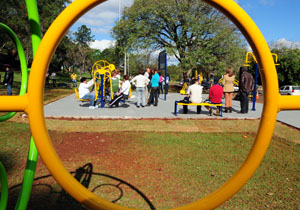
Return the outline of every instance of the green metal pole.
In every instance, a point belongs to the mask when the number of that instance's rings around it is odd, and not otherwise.
[[[26,209],[29,201],[31,192],[37,164],[38,152],[35,146],[34,142],[33,137],[31,137],[30,146],[27,159],[26,168],[24,174],[22,186],[15,209],[21,210],[22,209]]]
[[[8,197],[8,184],[6,172],[4,167],[0,161],[0,175],[1,191],[0,208],[0,210],[6,210],[7,203]]]
[[[10,37],[16,45],[20,61],[22,75],[21,86],[19,95],[23,95],[27,92],[28,74],[28,70],[27,66],[25,53],[21,43],[19,39],[12,29],[6,25],[2,23],[0,23],[0,29],[4,30]],[[6,121],[7,120],[13,117],[16,113],[17,112],[10,112],[6,114],[1,116],[0,117],[0,122]]]
[[[26,165],[26,169],[24,173],[24,175],[21,192],[20,192],[17,203],[15,209],[18,210],[25,210],[27,207],[31,192],[37,163],[38,153],[37,149],[34,142],[33,137],[31,137],[30,146]],[[32,44],[33,52],[33,56],[35,56],[36,52],[41,41],[42,36],[39,18],[39,15],[36,0],[26,0],[26,4],[27,8],[28,16],[31,32]]]

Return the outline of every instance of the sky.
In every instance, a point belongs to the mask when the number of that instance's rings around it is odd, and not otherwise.
[[[264,36],[268,43],[273,42],[283,43],[288,46],[292,45],[300,47],[300,0],[235,0],[248,14],[256,24]],[[110,46],[115,42],[111,36],[111,31],[115,23],[119,18],[119,1],[120,3],[121,14],[124,7],[132,5],[134,0],[109,0],[94,8],[87,13],[82,17],[72,26],[71,30],[75,31],[79,26],[84,24],[91,28],[96,40],[90,45],[94,48],[102,50]]]

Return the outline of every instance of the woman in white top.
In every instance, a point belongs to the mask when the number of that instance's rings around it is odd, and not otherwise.
[[[109,107],[113,107],[111,106],[116,105],[118,108],[120,100],[123,98],[124,100],[128,99],[128,97],[130,89],[131,86],[129,81],[128,80],[128,75],[124,75],[124,82],[123,82],[121,87],[119,91],[119,92],[116,93],[116,97],[110,102]]]
[[[137,96],[137,107],[139,108],[140,106],[143,107],[146,105],[145,95],[145,91],[148,84],[150,80],[145,76],[143,74],[143,70],[140,70],[139,73],[139,75],[135,76],[131,81],[131,83],[135,84],[136,88]],[[141,98],[142,100],[142,105],[141,102]]]

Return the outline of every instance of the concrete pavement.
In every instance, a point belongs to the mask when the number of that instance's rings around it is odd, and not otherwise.
[[[75,98],[75,94],[71,95],[44,106],[45,117],[62,118],[60,117],[69,118],[92,118],[96,119],[113,118],[131,119],[152,118],[194,118],[205,119],[209,118],[224,119],[259,119],[261,116],[263,105],[264,104],[256,103],[256,111],[251,111],[252,107],[252,103],[249,103],[249,112],[246,114],[240,114],[236,113],[240,110],[240,101],[233,101],[233,113],[223,113],[223,117],[209,116],[209,114],[205,107],[202,107],[201,115],[196,113],[196,107],[190,105],[188,114],[183,114],[182,106],[178,106],[178,115],[174,116],[174,104],[175,100],[182,100],[183,96],[178,93],[171,93],[167,95],[167,100],[163,101],[163,95],[160,96],[157,108],[153,106],[141,108],[137,108],[136,103],[137,100],[134,92],[132,97],[124,104],[120,104],[120,107],[116,108],[99,108],[92,110],[88,109],[89,103],[87,102],[80,102]],[[279,113],[277,119],[280,121],[298,128],[300,128],[300,111],[285,111]],[[204,94],[203,99],[208,98],[208,95]]]

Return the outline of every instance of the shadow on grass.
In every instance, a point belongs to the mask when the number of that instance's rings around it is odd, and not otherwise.
[[[47,210],[53,209],[76,210],[87,209],[79,203],[74,199],[65,191],[57,184],[52,184],[38,183],[33,185],[30,199],[27,210],[35,210],[42,209]],[[74,174],[74,178],[78,180],[81,184],[89,189],[92,177],[98,177],[107,178],[116,182],[118,184],[105,183],[99,184],[90,191],[94,192],[98,189],[109,186],[115,188],[119,193],[118,197],[114,199],[110,200],[110,202],[115,203],[123,198],[124,192],[121,185],[124,185],[137,193],[147,204],[151,210],[155,210],[156,209],[147,196],[134,186],[127,182],[123,180],[113,176],[106,174],[101,173],[93,172],[93,166],[91,162],[79,168],[74,172],[69,173]],[[9,196],[8,205],[7,209],[14,209],[18,196],[22,184],[18,184],[9,188]],[[45,175],[34,179],[35,182],[42,181],[47,182],[47,178],[52,178],[52,175]]]
[[[10,173],[8,172],[15,167],[16,163],[16,161],[12,158],[10,157],[13,155],[9,153],[5,153],[1,152],[0,155],[0,161],[3,165],[5,169],[6,173]]]

